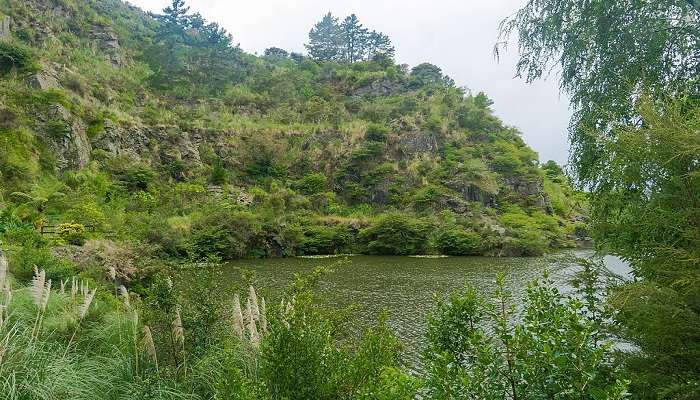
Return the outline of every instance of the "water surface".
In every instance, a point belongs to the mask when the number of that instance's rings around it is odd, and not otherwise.
[[[308,273],[321,266],[332,266],[333,271],[323,278],[318,291],[324,303],[334,307],[355,306],[351,325],[359,330],[376,323],[378,314],[385,312],[388,317],[388,322],[405,345],[407,361],[414,366],[418,365],[419,353],[425,344],[426,316],[434,307],[436,294],[444,294],[463,289],[467,283],[488,294],[494,290],[496,277],[500,273],[505,274],[506,284],[514,293],[514,299],[519,299],[530,281],[541,277],[545,269],[551,270],[551,277],[562,290],[569,290],[568,281],[571,271],[548,258],[496,258],[474,257],[421,258],[407,257],[352,256],[343,260],[336,258],[295,258],[234,261],[226,265],[223,279],[229,279],[233,282],[240,281],[241,269],[253,271],[255,286],[271,300],[278,301],[280,295],[297,273]],[[618,260],[609,258],[605,261],[612,265],[616,272],[625,271]],[[577,252],[578,256],[591,253]]]

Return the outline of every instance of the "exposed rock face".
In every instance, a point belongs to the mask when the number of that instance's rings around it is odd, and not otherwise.
[[[369,85],[361,87],[355,90],[353,94],[357,96],[365,96],[367,95],[375,97],[380,96],[388,96],[396,93],[400,91],[402,87],[401,83],[393,80],[387,79],[381,79],[383,80],[372,81]]]
[[[486,192],[470,182],[451,180],[444,183],[449,187],[449,188],[462,194],[464,200],[469,201],[482,203],[486,206],[495,206],[495,194]]]
[[[231,132],[197,131],[189,132],[173,126],[160,126],[150,127],[136,126],[126,127],[118,126],[110,121],[105,121],[105,129],[92,140],[92,147],[96,150],[102,150],[112,155],[123,156],[152,165],[166,165],[176,162],[182,162],[190,167],[197,167],[202,165],[202,153],[204,145],[225,160],[232,151],[225,139]]]
[[[511,178],[504,181],[509,186],[516,192],[526,196],[531,196],[534,200],[536,206],[544,208],[548,207],[544,192],[543,182],[542,180],[530,181],[523,181]]]
[[[62,105],[58,104],[54,104],[49,106],[45,114],[37,116],[37,132],[44,137],[45,141],[52,149],[57,159],[57,167],[58,171],[64,171],[70,169],[80,169],[86,166],[90,160],[90,154],[91,148],[86,133],[86,129],[82,120],[73,117],[69,111]]]
[[[398,143],[399,157],[403,159],[408,158],[414,155],[429,152],[437,152],[441,146],[441,144],[436,135],[429,132],[420,131],[416,132],[404,132],[399,136]]]
[[[61,87],[60,86],[57,74],[53,69],[45,68],[41,71],[31,75],[26,79],[28,84],[35,89],[42,90],[46,90],[53,89]]]
[[[125,59],[122,54],[117,35],[113,32],[109,30],[93,30],[90,35],[98,48],[102,51],[108,54],[110,62],[114,65],[119,66],[123,65],[125,63]]]

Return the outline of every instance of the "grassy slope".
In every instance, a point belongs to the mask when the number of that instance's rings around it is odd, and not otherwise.
[[[74,221],[150,245],[157,255],[174,257],[215,255],[226,258],[354,251],[394,253],[443,252],[458,254],[534,254],[571,244],[574,231],[584,228],[571,220],[582,213],[583,201],[560,172],[540,168],[536,154],[524,144],[517,131],[494,118],[485,95],[474,96],[437,80],[425,81],[394,62],[317,63],[309,59],[255,57],[236,49],[224,58],[203,57],[193,48],[180,48],[181,69],[165,76],[174,52],[157,39],[158,21],[121,1],[71,0],[12,2],[0,1],[0,12],[13,17],[12,48],[25,46],[32,55],[33,66],[14,67],[0,79],[2,122],[0,127],[1,225],[7,244],[25,245],[31,225]],[[113,131],[130,140],[141,136],[151,140],[145,148],[123,148],[142,157],[117,156],[109,151]],[[31,87],[26,79],[37,69],[55,77],[59,85],[46,91]],[[225,66],[222,73],[196,70],[197,61],[217,59]],[[400,232],[410,232],[419,242],[403,247]]]

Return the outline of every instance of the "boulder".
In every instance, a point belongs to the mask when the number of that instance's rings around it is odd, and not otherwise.
[[[57,74],[54,70],[47,68],[42,70],[29,76],[26,80],[28,85],[33,88],[39,90],[46,90],[60,88],[60,86]]]

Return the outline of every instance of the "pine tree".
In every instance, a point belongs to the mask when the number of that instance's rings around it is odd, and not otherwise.
[[[190,93],[201,92],[219,92],[226,82],[234,79],[239,72],[240,56],[240,49],[233,45],[232,37],[216,23],[209,23],[199,13],[188,15],[189,9],[183,0],[173,0],[171,6],[164,9],[162,15],[153,15],[159,23],[156,32],[156,39],[146,55],[154,71],[151,79],[154,86],[164,89],[176,89]]]
[[[372,60],[378,56],[383,56],[389,58],[393,58],[395,53],[395,48],[392,46],[390,38],[386,35],[380,32],[372,31],[369,35],[367,42],[367,59]]]
[[[349,63],[353,63],[362,60],[367,52],[369,35],[368,33],[368,29],[364,28],[355,14],[350,14],[340,25],[340,33],[342,41],[342,60]]]
[[[309,43],[304,45],[309,52],[309,56],[318,61],[322,61],[337,60],[340,55],[339,30],[338,19],[329,12],[324,16],[322,20],[315,24],[309,34]]]

